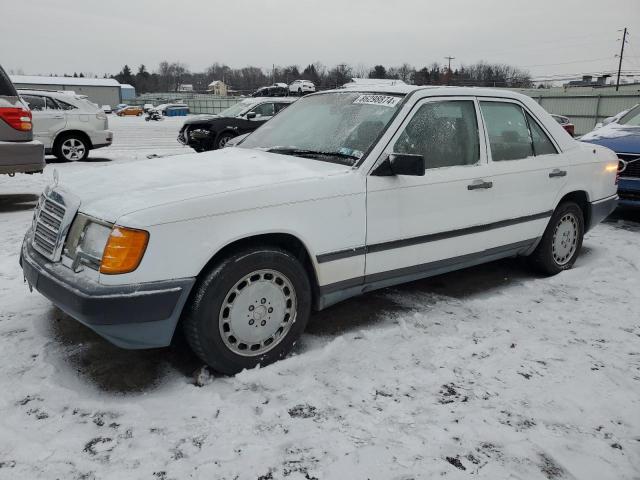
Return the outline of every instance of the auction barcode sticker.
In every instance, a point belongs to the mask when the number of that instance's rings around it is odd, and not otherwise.
[[[389,107],[393,107],[397,105],[400,101],[402,97],[382,95],[366,94],[362,94],[352,103],[357,104],[361,104],[380,105]]]

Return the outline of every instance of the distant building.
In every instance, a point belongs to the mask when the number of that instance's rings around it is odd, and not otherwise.
[[[116,105],[121,102],[121,85],[116,79],[104,79],[80,77],[65,77],[43,76],[21,75],[10,75],[11,80],[18,89],[30,89],[64,91],[72,91],[77,94],[87,96],[90,101],[99,105]]]
[[[192,84],[180,84],[178,88],[178,92],[193,92],[194,90],[194,88]]]
[[[120,85],[121,91],[121,98],[122,102],[125,102],[132,99],[136,98],[136,92],[135,88],[131,85],[129,84],[122,84]]]
[[[593,81],[593,76],[589,75],[584,75],[581,80],[576,80],[570,81],[564,85],[571,87],[580,86],[589,86],[594,87],[605,86],[610,75],[604,75],[597,77],[595,81]]]
[[[212,94],[218,96],[228,96],[228,87],[223,81],[215,80],[208,85],[207,91]]]

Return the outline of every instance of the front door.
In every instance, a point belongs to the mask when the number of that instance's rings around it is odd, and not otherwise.
[[[425,158],[426,170],[425,176],[378,176],[370,174],[367,178],[367,237],[366,282],[396,283],[393,280],[419,278],[427,271],[433,273],[450,269],[451,265],[465,265],[492,254],[494,248],[499,246],[490,229],[492,224],[504,219],[508,208],[496,202],[487,157],[479,107],[473,97],[427,98],[417,103],[387,147],[380,160],[393,153],[419,154]]]

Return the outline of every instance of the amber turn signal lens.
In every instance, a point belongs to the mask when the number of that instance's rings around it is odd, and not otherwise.
[[[110,233],[104,252],[100,268],[100,272],[104,274],[120,274],[132,272],[139,266],[146,249],[149,237],[149,233],[147,231],[115,226]]]

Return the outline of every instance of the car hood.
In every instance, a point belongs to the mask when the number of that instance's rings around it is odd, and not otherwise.
[[[60,188],[80,198],[80,212],[110,222],[115,222],[124,215],[165,205],[173,205],[190,200],[242,191],[261,190],[277,190],[285,183],[324,179],[351,171],[352,167],[310,159],[240,148],[228,148],[221,150],[196,154],[179,155],[119,164],[97,168],[90,173],[72,174],[60,179]],[[318,195],[318,190],[309,189],[309,195]],[[210,213],[225,213],[219,211]]]
[[[622,125],[615,123],[610,123],[583,136],[579,140],[604,146],[618,153],[623,153],[640,154],[640,127]]]
[[[197,123],[207,122],[215,119],[224,118],[226,118],[219,115],[204,114],[192,116],[191,117],[184,121],[184,125],[192,124]]]

